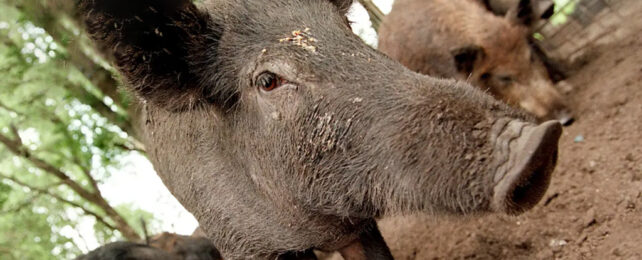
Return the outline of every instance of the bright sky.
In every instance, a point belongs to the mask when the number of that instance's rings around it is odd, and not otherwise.
[[[168,191],[154,171],[152,166],[147,159],[140,155],[134,154],[127,157],[124,163],[125,167],[117,174],[108,179],[100,188],[104,195],[113,205],[126,204],[132,204],[155,215],[162,223],[162,231],[174,232],[181,234],[191,234],[198,224],[194,217],[184,209]],[[349,14],[349,19],[353,22],[352,27],[354,32],[362,37],[365,42],[374,46],[376,42],[376,34],[372,28],[366,11],[362,6],[355,4]],[[77,244],[86,249],[92,249],[99,246],[93,235],[93,221],[86,221],[76,228],[77,233],[67,229],[67,233],[74,237]],[[389,13],[393,0],[373,0],[384,13]],[[138,226],[138,223],[131,223]]]
[[[363,40],[367,43],[371,45],[376,47],[377,37],[376,33],[372,27],[366,10],[359,4],[354,4],[352,8],[349,13],[349,20],[353,22],[352,26],[353,30],[356,34],[360,35]],[[380,10],[385,14],[389,13],[392,6],[393,0],[373,0],[374,3],[379,6]]]

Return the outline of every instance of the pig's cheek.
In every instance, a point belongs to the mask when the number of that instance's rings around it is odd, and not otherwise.
[[[300,103],[300,99],[297,92],[298,87],[293,85],[287,85],[268,93],[259,93],[258,102],[259,109],[264,113],[265,118],[269,121],[273,121],[293,120]]]

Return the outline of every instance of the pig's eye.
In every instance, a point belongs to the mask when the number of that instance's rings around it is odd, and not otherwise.
[[[277,88],[286,83],[287,83],[287,81],[273,73],[269,72],[264,72],[257,77],[256,82],[256,86],[260,88],[261,90],[266,91],[271,91]]]
[[[491,74],[490,76],[490,73],[485,73],[483,74],[479,77],[483,80],[486,80],[490,78]]]
[[[502,83],[507,84],[509,84],[513,82],[513,78],[510,76],[500,76],[499,79]]]

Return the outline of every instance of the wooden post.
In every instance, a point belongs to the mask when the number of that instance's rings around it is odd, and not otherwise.
[[[359,3],[364,6],[364,7],[367,11],[369,15],[372,26],[377,33],[379,28],[379,27],[385,15],[383,13],[372,1],[373,0],[359,0]]]

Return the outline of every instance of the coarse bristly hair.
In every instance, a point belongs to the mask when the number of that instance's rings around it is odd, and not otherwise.
[[[206,89],[214,89],[218,92],[216,102],[228,101],[235,91],[231,86],[218,86],[214,88],[205,84],[209,82],[203,80],[206,70],[216,70],[216,60],[217,44],[221,34],[219,25],[205,12],[199,9],[188,0],[150,0],[134,1],[122,0],[100,1],[79,1],[80,11],[85,14],[87,30],[91,36],[98,43],[99,47],[112,57],[133,92],[143,99],[171,110],[190,107],[204,101],[209,97],[202,95]]]
[[[532,121],[522,113],[507,106],[465,83],[428,77],[412,72],[367,45],[350,30],[345,14],[352,0],[213,0],[198,6],[187,0],[82,0],[80,6],[92,38],[113,59],[132,92],[145,102],[144,140],[149,157],[163,183],[185,208],[195,216],[207,236],[227,259],[273,259],[282,255],[305,256],[313,249],[337,250],[358,242],[377,244],[376,253],[388,258],[386,244],[377,232],[374,217],[417,212],[462,215],[494,211],[491,201],[505,202],[507,195],[493,201],[494,179],[504,176],[511,167],[498,167],[523,157],[509,140],[525,140],[516,129],[534,129]],[[264,78],[276,88],[266,89]],[[516,185],[511,181],[504,192]],[[545,181],[551,172],[542,172]]]
[[[130,88],[143,100],[157,104],[170,110],[188,109],[205,102],[217,104],[225,109],[231,107],[237,99],[238,90],[235,85],[220,79],[223,75],[218,72],[226,69],[219,58],[218,42],[224,29],[220,22],[224,18],[212,17],[208,13],[195,5],[189,0],[142,0],[138,1],[118,0],[107,1],[87,0],[77,0],[80,12],[85,15],[87,30],[102,51],[112,57],[118,68],[125,77]],[[339,12],[345,14],[352,4],[353,0],[329,0],[337,7]],[[232,12],[225,15],[238,17],[229,19],[244,20],[243,12]]]

